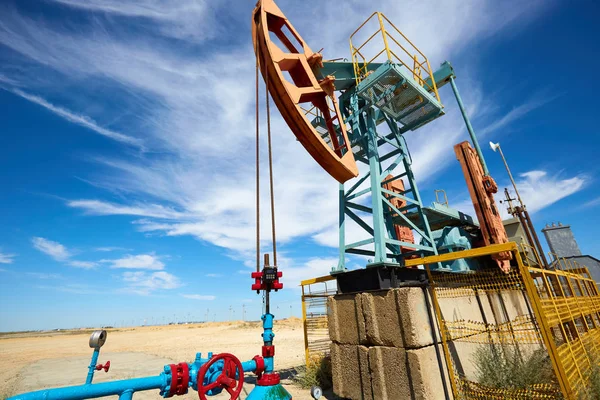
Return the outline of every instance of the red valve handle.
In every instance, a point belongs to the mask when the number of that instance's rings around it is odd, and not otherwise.
[[[107,373],[109,371],[110,365],[110,361],[107,361],[104,365],[100,364],[97,364],[95,368],[95,369],[99,371],[103,369]]]
[[[237,400],[241,392],[244,381],[244,374],[242,365],[238,358],[231,354],[227,353],[222,353],[213,356],[209,361],[202,365],[198,373],[197,378],[198,394],[200,400],[207,400],[206,393],[212,389],[219,388],[225,389],[230,395],[230,400]],[[203,384],[205,376],[211,366],[221,359],[225,363],[221,372],[214,382],[204,385]]]

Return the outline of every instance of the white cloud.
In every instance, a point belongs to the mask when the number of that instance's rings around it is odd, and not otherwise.
[[[101,127],[94,121],[88,117],[74,113],[64,108],[51,104],[44,99],[38,96],[28,94],[18,89],[13,89],[12,92],[47,109],[68,121],[89,129],[99,134],[120,142],[142,148],[143,146],[142,141],[138,139],[130,137],[121,133],[117,132]]]
[[[52,0],[58,3],[72,7],[97,12],[130,17],[146,18],[152,20],[152,23],[159,23],[163,34],[177,38],[190,39],[197,41],[212,37],[213,14],[214,2],[210,3],[204,0],[179,0],[175,2],[167,2],[159,0],[130,0],[125,2],[112,0],[91,0],[85,1],[63,0]]]
[[[12,264],[14,261],[14,257],[16,257],[16,254],[12,254],[0,252],[0,264]]]
[[[291,288],[298,288],[302,280],[314,277],[329,275],[332,268],[338,265],[338,257],[333,257],[329,258],[313,258],[300,265],[288,266],[282,269],[283,275],[280,281],[284,283],[284,287]]]
[[[71,253],[67,249],[66,247],[59,243],[40,237],[33,237],[32,242],[33,246],[38,250],[50,256],[58,261],[64,261],[71,257]]]
[[[129,285],[122,291],[143,295],[148,295],[157,290],[168,290],[177,288],[183,285],[175,275],[162,271],[154,272],[150,273],[145,271],[136,271],[134,272],[123,272],[122,279]]]
[[[589,182],[589,178],[585,175],[579,175],[568,178],[563,177],[558,174],[551,175],[547,171],[541,170],[534,170],[519,174],[516,180],[516,184],[522,199],[525,203],[530,214],[533,214],[583,189]],[[510,182],[498,182],[499,191],[495,196],[496,202],[503,220],[510,217],[506,203],[500,204],[499,201],[504,199],[504,193],[503,188],[507,187],[514,198],[514,191]],[[450,206],[475,217],[475,213],[470,199],[465,198],[453,204]],[[467,194],[465,187],[465,195]]]
[[[97,267],[98,266],[98,262],[88,261],[79,261],[75,260],[73,261],[69,261],[67,264],[73,267],[85,269],[92,269]]]
[[[527,207],[528,211],[534,213],[550,205],[583,189],[588,181],[588,178],[584,175],[575,176],[570,178],[563,178],[557,175],[551,176],[545,171],[537,170],[519,174],[520,178],[516,183],[520,194]]]
[[[106,260],[102,260],[99,262],[109,263],[111,268],[139,269],[154,270],[160,270],[164,269],[165,264],[161,261],[159,257],[153,254],[141,254],[137,255],[127,255],[119,259]]]
[[[213,273],[209,273],[204,276],[208,277],[213,278],[218,278],[224,276],[221,274]]]
[[[200,300],[211,301],[216,299],[216,296],[212,295],[208,295],[190,294],[182,294],[181,296],[188,299],[196,300]]]
[[[135,205],[121,205],[95,200],[74,200],[67,202],[68,206],[76,208],[81,208],[91,215],[128,215],[150,217],[165,219],[175,219],[183,217],[185,215],[170,208],[155,204]]]
[[[108,246],[106,247],[97,247],[94,249],[95,251],[104,252],[123,251],[129,251],[132,249],[129,249],[121,247],[112,246]]]

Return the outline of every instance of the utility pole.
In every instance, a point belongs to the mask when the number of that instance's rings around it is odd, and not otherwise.
[[[293,312],[292,309],[293,311],[292,307],[293,307],[290,303],[290,318],[294,317],[293,316]]]
[[[540,263],[547,269],[549,266],[542,247],[526,207],[520,196],[515,182],[499,143],[494,143],[490,141],[490,147],[495,153],[498,149],[516,194],[519,206],[515,207],[512,207],[512,200],[509,196],[508,192],[505,188],[505,194],[509,203],[509,213],[520,220],[521,224],[527,235],[534,252],[538,254]]]
[[[232,307],[230,304],[229,311],[229,321],[232,321]]]
[[[245,321],[245,304],[242,304],[242,321]]]

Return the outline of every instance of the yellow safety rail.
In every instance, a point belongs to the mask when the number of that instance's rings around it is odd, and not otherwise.
[[[301,281],[302,295],[302,313],[304,334],[305,356],[306,365],[308,366],[313,358],[319,358],[329,354],[330,342],[327,314],[327,297],[337,294],[337,285],[334,277],[330,275],[320,277]]]
[[[428,91],[434,94],[438,101],[441,103],[434,77],[427,57],[381,12],[375,12],[364,22],[359,27],[350,37],[350,45],[353,65],[357,84],[368,75],[369,65],[385,54],[385,58],[390,62],[404,66],[412,73],[413,80]],[[358,40],[357,35],[362,34],[366,25],[375,18],[379,27],[376,32],[371,35],[363,42],[358,45],[354,43]],[[368,58],[364,53],[370,52],[367,45],[376,45],[372,40],[380,33],[383,40],[383,47],[380,51],[378,46],[373,57]],[[386,22],[392,28],[386,30]],[[426,83],[428,78],[431,83]]]

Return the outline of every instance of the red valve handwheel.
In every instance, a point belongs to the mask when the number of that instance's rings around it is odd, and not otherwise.
[[[241,392],[244,381],[244,374],[242,365],[238,358],[231,354],[227,353],[222,353],[213,356],[209,361],[202,365],[198,372],[197,381],[198,393],[200,400],[207,400],[206,393],[211,390],[217,388],[225,389],[230,395],[230,400],[237,400]],[[203,385],[205,376],[211,366],[221,359],[224,363],[222,371],[215,381],[207,385]]]
[[[107,361],[104,365],[100,364],[96,365],[95,369],[99,371],[100,370],[104,369],[105,372],[108,372],[110,367],[110,361]]]

